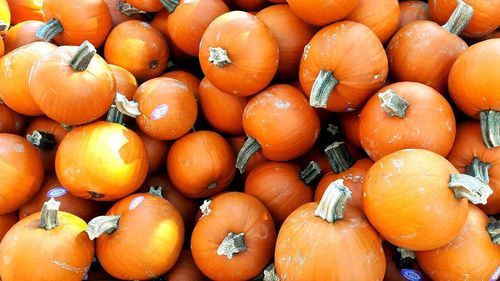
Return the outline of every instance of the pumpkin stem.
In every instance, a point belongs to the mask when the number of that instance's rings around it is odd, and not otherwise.
[[[162,187],[160,186],[150,186],[148,193],[152,195],[154,195],[161,198],[164,198],[162,194]]]
[[[466,174],[477,178],[487,184],[489,183],[489,174],[488,172],[492,165],[492,164],[484,162],[480,160],[476,157],[474,157],[472,163],[466,166],[465,168]]]
[[[52,18],[39,28],[35,34],[38,39],[41,39],[45,41],[50,41],[58,34],[64,31],[62,24],[56,19]]]
[[[68,125],[66,124],[60,123],[60,125],[64,130],[68,132],[72,130],[73,128],[73,126],[72,125]]]
[[[394,258],[396,263],[397,268],[400,270],[406,268],[411,268],[414,263],[415,263],[416,257],[414,252],[408,249],[398,247],[395,254]]]
[[[263,273],[264,273],[263,281],[279,281],[279,278],[277,274],[276,268],[274,263],[272,263],[265,268]]]
[[[120,0],[120,1],[117,2],[117,10],[121,13],[129,17],[135,14],[146,14],[147,12],[136,8],[128,3],[125,2]]]
[[[90,240],[93,240],[98,237],[105,233],[110,234],[117,230],[119,225],[120,215],[111,215],[109,216],[99,216],[93,219],[89,222],[85,231],[87,232]]]
[[[471,203],[476,204],[486,204],[488,198],[493,192],[491,188],[485,183],[477,178],[469,175],[461,174],[451,174],[450,177],[449,186],[454,192],[456,198],[464,198],[468,199]]]
[[[31,134],[27,134],[26,139],[32,144],[37,147],[41,149],[48,150],[54,150],[55,147],[57,143],[55,139],[54,135],[46,131],[41,131],[35,130]]]
[[[79,47],[74,55],[71,60],[70,63],[71,68],[76,71],[85,71],[88,67],[92,59],[96,53],[96,49],[95,48],[91,43],[86,40],[79,46]]]
[[[206,216],[210,214],[212,210],[210,209],[210,205],[212,201],[213,200],[204,200],[203,204],[199,207],[201,211],[202,215],[201,218]]]
[[[337,174],[342,172],[352,167],[355,163],[350,154],[344,141],[339,142],[335,142],[328,146],[324,150],[331,168],[332,168],[333,172]]]
[[[41,211],[39,227],[46,230],[50,230],[55,228],[59,225],[58,216],[58,211],[60,206],[60,202],[56,201],[53,197],[49,201],[45,202],[44,203]]]
[[[0,20],[0,32],[6,31],[7,29],[7,25],[4,21]]]
[[[243,233],[236,234],[232,232],[229,232],[228,234],[223,240],[219,246],[217,250],[217,254],[220,256],[225,255],[228,259],[232,259],[238,253],[246,251],[247,247],[245,243],[244,238],[245,234]]]
[[[209,62],[210,62],[216,66],[222,68],[226,65],[232,63],[231,59],[230,59],[226,50],[220,47],[212,48],[214,47],[209,47],[209,51],[210,53],[209,58]]]
[[[385,92],[379,93],[378,96],[381,102],[381,107],[386,113],[388,117],[395,117],[404,118],[406,115],[406,111],[409,105],[408,101],[407,101],[396,93],[395,91],[389,89]]]
[[[117,108],[122,114],[135,118],[141,115],[142,114],[139,109],[139,103],[134,101],[130,101],[123,95],[119,93],[116,93],[115,100],[115,104]]]
[[[495,218],[491,218],[493,219],[488,223],[487,228],[487,230],[492,239],[493,243],[500,245],[500,220],[496,220]]]
[[[339,82],[334,76],[332,71],[326,71],[321,69],[312,87],[309,101],[311,106],[318,108],[327,108],[328,100],[330,96],[332,91]]]
[[[500,112],[492,110],[480,111],[480,122],[483,141],[485,145],[489,148],[494,148],[500,146]]]
[[[117,105],[111,105],[111,106],[106,115],[106,121],[123,125],[125,124],[124,121],[124,114],[120,112],[116,106]]]
[[[163,5],[168,11],[171,15],[173,13],[176,8],[179,4],[179,0],[160,0],[160,1]]]
[[[321,169],[319,165],[315,161],[311,161],[307,166],[307,167],[300,171],[299,172],[299,178],[307,185],[309,184],[317,178],[321,173]]]
[[[351,192],[344,184],[344,179],[339,179],[331,183],[330,183],[320,201],[318,206],[315,211],[315,215],[331,223],[343,219],[345,207],[347,203],[351,198]]]
[[[255,153],[259,150],[261,149],[261,147],[257,140],[249,136],[248,137],[238,154],[236,162],[236,169],[237,167],[242,175],[244,173],[249,160],[253,155]]]
[[[458,35],[462,32],[471,20],[474,12],[473,8],[462,0],[458,0],[457,5],[454,11],[448,20],[442,27],[448,31],[453,34]]]

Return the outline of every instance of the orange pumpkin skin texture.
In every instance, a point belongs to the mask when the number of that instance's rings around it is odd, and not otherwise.
[[[298,90],[291,86],[284,84],[277,84],[267,88],[251,99],[245,108],[243,116],[243,124],[246,134],[257,140],[261,147],[264,157],[269,160],[278,161],[287,161],[298,157],[306,153],[315,143],[319,134],[320,128],[319,118],[313,108],[309,106],[303,94]]]
[[[35,63],[46,55],[54,51],[57,47],[51,43],[41,42],[36,42],[16,49],[7,54],[0,59],[0,82],[3,85],[0,90],[0,99],[8,106],[15,111],[24,115],[28,115],[33,116],[42,115],[43,113],[37,105],[30,93],[29,84],[31,70]]]
[[[413,0],[415,1],[407,1],[399,2],[400,11],[400,15],[399,26],[398,30],[410,23],[419,20],[430,20],[429,9],[427,2],[419,1]]]
[[[159,0],[127,0],[124,2],[128,3],[134,7],[141,10],[149,12],[158,12],[165,8]]]
[[[16,0],[12,1],[8,1],[10,12],[12,17],[11,22],[12,24],[16,24],[30,20],[34,20],[39,21],[43,20],[42,3],[44,1],[36,0]]]
[[[154,173],[158,171],[166,161],[166,157],[169,149],[169,146],[167,142],[153,138],[138,130],[136,132],[143,142],[148,156],[148,174]]]
[[[16,210],[32,198],[39,190],[43,182],[44,176],[43,165],[40,157],[36,149],[25,139],[17,135],[2,133],[0,136],[0,167],[0,182],[2,183],[0,193],[0,214],[5,214]]]
[[[93,199],[99,201],[113,201],[132,193],[140,187],[146,176],[148,168],[147,152],[141,139],[136,133],[119,124],[99,121],[87,125],[73,128],[66,136],[60,144],[56,156],[56,174],[62,185],[74,195],[86,199]]]
[[[272,33],[266,25],[255,16],[245,12],[239,11],[233,11],[220,16],[210,23],[201,40],[200,45],[199,60],[203,71],[209,81],[220,90],[226,93],[234,94],[240,96],[249,96],[255,94],[266,87],[272,80],[278,68],[279,56],[278,44]],[[224,60],[219,63],[217,60],[210,61],[211,53],[209,48],[221,48],[226,51],[230,63]]]
[[[466,37],[473,38],[478,38],[492,32],[500,26],[500,18],[497,16],[500,12],[500,1],[498,0],[487,1],[475,0],[463,0],[474,8],[474,14],[471,21],[461,34]],[[437,0],[429,0],[428,2],[430,17],[431,15],[432,20],[439,24],[444,24],[457,6],[457,1]]]
[[[367,172],[362,188],[364,212],[375,229],[388,241],[397,246],[412,250],[424,251],[440,247],[448,243],[458,235],[467,217],[468,201],[463,198],[457,199],[448,185],[450,175],[459,173],[446,159],[436,153],[420,149],[406,149],[389,154],[376,162]]]
[[[48,21],[52,19],[57,19],[64,30],[52,38],[61,45],[80,45],[86,40],[97,48],[103,44],[112,27],[112,20],[107,6],[103,0],[87,0],[83,2],[78,0],[63,1],[59,0],[43,0],[42,9],[44,17],[44,21]]]
[[[177,189],[186,196],[192,198],[204,198],[209,197],[225,189],[231,182],[236,172],[235,165],[235,160],[236,156],[228,142],[220,135],[214,132],[208,131],[196,131],[185,136],[177,140],[171,147],[167,159],[167,171],[170,179]]]
[[[43,24],[43,22],[35,20],[30,20],[22,22],[15,25],[7,31],[4,35],[5,52],[7,53],[15,49],[33,42],[40,41],[40,39],[36,38],[36,32]]]
[[[26,118],[22,115],[19,114],[12,110],[4,104],[0,103],[0,133],[21,134],[24,130],[26,123]]]
[[[209,24],[218,17],[223,14],[229,12],[229,9],[222,0],[197,0],[193,1],[179,1],[179,3],[173,12],[168,16],[167,25],[167,29],[170,37],[176,46],[191,56],[197,57],[199,53],[199,47],[202,36]]]
[[[261,273],[272,258],[276,239],[276,233],[274,223],[268,210],[255,197],[239,192],[228,192],[220,195],[212,199],[208,206],[210,212],[200,218],[194,229],[191,240],[191,249],[194,260],[199,269],[210,279],[230,281],[249,280]],[[246,250],[236,253],[230,258],[225,254],[218,254],[218,250],[222,241],[227,237],[229,233],[239,234],[243,233]]]
[[[182,250],[181,254],[180,254],[179,258],[174,266],[165,276],[166,279],[172,281],[204,281],[208,280],[201,272],[197,267],[194,261],[190,250]]]
[[[204,117],[217,132],[222,133],[236,135],[244,133],[242,119],[243,113],[249,99],[246,97],[241,97],[223,92],[216,88],[208,79],[204,78],[199,86],[200,102]]]
[[[165,69],[167,65],[169,56],[169,49],[166,40],[161,33],[146,22],[135,20],[129,20],[118,25],[112,30],[107,38],[104,48],[104,57],[108,63],[120,66],[128,70],[140,81],[145,81],[159,76]]]
[[[429,150],[444,156],[448,154],[452,147],[456,132],[454,115],[450,104],[437,91],[423,84],[412,82],[400,82],[384,87],[367,102],[360,115],[359,126],[359,134],[362,147],[373,160],[377,160],[390,153],[407,148],[420,148]],[[378,95],[386,92],[391,89],[399,96],[406,100],[409,104],[404,117],[391,116],[383,107],[381,99]]]
[[[243,178],[246,178],[250,173],[252,171],[257,167],[265,163],[270,162],[263,156],[262,151],[258,151],[252,155],[247,164],[244,174],[242,174]],[[231,145],[236,155],[240,151],[243,146],[245,142],[245,137],[241,136],[236,136],[238,137],[232,137],[227,139],[228,141]],[[308,164],[311,161],[307,161]]]
[[[134,100],[139,103],[139,109],[142,114],[136,118],[137,123],[139,127],[143,132],[152,137],[163,140],[172,140],[177,139],[189,132],[192,128],[197,118],[197,105],[193,93],[191,93],[185,83],[175,79],[163,77],[159,77],[147,81],[141,84],[134,95]]]
[[[122,5],[127,2],[121,0],[103,0],[106,4],[108,6],[108,10],[112,19],[112,27],[114,27],[123,22],[130,20],[145,20],[144,16],[140,13],[134,13],[129,16],[121,12],[120,7]]]
[[[303,21],[293,13],[289,6],[285,4],[275,5],[266,8],[257,13],[256,16],[267,25],[277,40],[279,48],[279,63],[276,77],[289,81],[297,78],[300,62],[304,48],[316,31],[316,28],[308,24]]]
[[[360,111],[355,111],[353,112],[341,113],[339,116],[339,123],[341,131],[347,140],[352,144],[357,147],[361,147],[361,144],[359,136],[359,119]]]
[[[460,123],[457,127],[457,133],[454,144],[447,158],[457,169],[460,173],[466,173],[466,167],[472,164],[474,158],[491,165],[488,169],[489,185],[493,190],[493,194],[489,197],[486,205],[477,205],[487,214],[496,214],[500,213],[500,147],[488,149],[484,144],[481,135],[480,123],[476,122],[468,122]]]
[[[113,74],[105,60],[97,54],[94,55],[86,69],[81,71],[76,70],[69,64],[80,48],[76,46],[61,46],[56,49],[36,62],[33,67],[29,79],[29,90],[37,106],[49,117],[54,120],[67,125],[76,125],[88,123],[104,115],[109,109],[114,100],[116,89],[115,80]]]
[[[323,26],[341,20],[350,14],[356,7],[359,1],[357,0],[326,0],[328,1],[320,0],[288,0],[288,4],[295,14],[307,22],[319,26]]]
[[[172,268],[179,257],[184,239],[184,229],[182,217],[177,209],[168,201],[158,196],[144,193],[131,195],[115,203],[106,215],[119,215],[118,229],[110,234],[103,234],[96,239],[96,255],[103,268],[110,274],[116,278],[128,280],[144,280],[162,275]]]
[[[5,235],[10,229],[14,225],[18,222],[18,217],[17,212],[11,212],[13,213],[9,213],[1,215],[0,216],[0,241],[2,240]]]
[[[195,98],[198,102],[199,98],[199,93],[198,91],[201,80],[191,73],[187,71],[181,70],[174,70],[163,74],[162,77],[166,77],[175,79],[180,81],[186,84],[190,92],[192,92],[195,97]]]
[[[381,88],[386,80],[388,72],[388,63],[385,51],[378,37],[365,25],[349,21],[341,21],[323,28],[314,36],[306,47],[300,65],[299,79],[305,94],[310,95],[314,84],[321,70],[333,72],[333,76],[338,82],[330,93],[326,107],[329,111],[338,112],[352,111],[359,108],[373,93]]]
[[[137,81],[133,74],[124,68],[114,65],[110,64],[109,66],[112,72],[115,79],[116,87],[116,92],[121,94],[125,96],[129,100],[133,99],[134,94],[138,86]]]
[[[492,238],[486,230],[488,223],[488,217],[478,208],[471,204],[469,208],[467,219],[463,227],[457,237],[449,243],[440,248],[428,251],[416,252],[416,257],[420,265],[423,269],[432,279],[437,281],[446,280],[496,280],[491,278],[499,266],[500,256],[500,245],[493,243]]]

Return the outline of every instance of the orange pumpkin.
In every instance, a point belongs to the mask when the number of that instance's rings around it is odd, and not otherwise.
[[[291,0],[287,0],[288,4],[293,11],[301,18],[305,21],[311,24],[322,26],[341,20],[350,14],[358,4],[359,0]]]
[[[155,14],[155,15],[150,23],[154,28],[162,33],[167,40],[170,52],[171,59],[175,60],[176,62],[181,61],[192,59],[192,56],[188,55],[174,44],[168,33],[167,24],[169,15],[170,15],[167,9],[165,9]]]
[[[115,79],[116,85],[116,92],[121,94],[125,96],[129,100],[133,99],[134,94],[137,89],[138,85],[137,81],[133,74],[124,68],[116,65],[108,64],[111,70]]]
[[[0,133],[23,134],[26,123],[26,118],[23,116],[12,110],[0,101]]]
[[[399,2],[400,12],[400,17],[398,30],[410,23],[419,20],[430,20],[429,10],[428,7],[428,3],[423,1],[409,0],[411,1],[407,1]]]
[[[197,267],[195,263],[190,250],[183,249],[175,265],[171,269],[165,276],[166,279],[172,281],[204,281],[208,280],[201,272]]]
[[[250,158],[247,163],[245,171],[242,175],[244,179],[245,178],[257,167],[263,164],[268,162],[268,160],[263,156],[262,151],[256,151]],[[238,154],[241,149],[245,143],[245,137],[243,136],[238,136],[236,137],[231,137],[227,139],[228,141],[231,145],[235,154]],[[306,162],[309,163],[310,161]]]
[[[250,280],[261,272],[271,260],[273,254],[276,238],[275,226],[269,212],[259,200],[247,194],[239,192],[230,192],[221,194],[211,200],[206,200],[202,207],[203,215],[197,223],[193,231],[191,239],[191,249],[194,260],[199,269],[207,276],[214,280],[224,280],[229,281]]]
[[[158,171],[166,161],[166,157],[169,149],[169,143],[151,137],[139,130],[137,133],[142,140],[144,144],[148,157],[148,174],[154,173]]]
[[[266,6],[270,4],[266,1],[264,0],[229,0],[236,8],[247,11],[259,11],[266,7]]]
[[[144,15],[146,12],[138,9],[132,6],[126,2],[122,0],[103,0],[106,4],[108,8],[112,21],[112,28],[123,22],[130,20],[143,20],[145,19]]]
[[[222,92],[243,96],[247,96],[255,94],[267,86],[273,78],[277,70],[279,59],[278,43],[269,28],[255,16],[241,11],[234,11],[223,14],[212,21],[204,33],[200,43],[199,60],[203,71],[207,79]]]
[[[304,50],[300,66],[300,83],[305,92],[310,98],[310,104],[315,107],[327,108],[331,112],[345,112],[357,109],[376,91],[380,89],[386,80],[388,72],[388,65],[386,53],[378,37],[365,25],[349,21],[343,21],[327,26],[316,33]]]
[[[12,27],[5,33],[3,38],[5,46],[5,52],[7,53],[19,47],[41,40],[36,37],[36,33],[39,28],[43,25],[43,22],[35,20],[29,20],[27,21],[21,22],[17,24]]]
[[[11,23],[16,24],[27,21],[32,20],[41,21],[43,20],[42,3],[44,1],[38,0],[9,0],[8,3],[12,19]]]
[[[192,92],[195,97],[195,98],[198,102],[199,98],[199,94],[198,89],[201,82],[201,80],[191,73],[187,71],[181,70],[173,70],[175,71],[170,71],[163,74],[162,77],[166,77],[176,79],[186,84],[190,92]]]

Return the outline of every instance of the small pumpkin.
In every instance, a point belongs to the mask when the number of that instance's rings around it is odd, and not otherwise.
[[[145,20],[144,14],[147,12],[136,8],[132,6],[128,3],[123,0],[103,0],[106,4],[108,8],[112,21],[112,28],[123,22],[130,20]]]
[[[26,117],[12,110],[0,101],[0,133],[21,134],[24,132],[24,129],[27,122]]]
[[[194,262],[192,255],[190,250],[183,249],[175,265],[169,271],[165,276],[166,279],[172,281],[182,281],[186,280],[193,281],[207,281],[208,279],[203,275]]]
[[[343,19],[351,13],[358,4],[359,0],[291,0],[287,0],[288,4],[293,11],[302,19],[306,22],[319,26],[324,26]]]
[[[9,0],[8,3],[12,19],[11,22],[12,24],[16,24],[31,20],[41,21],[43,20],[42,3],[44,1],[36,0],[15,0],[11,1]]]
[[[116,92],[121,94],[125,96],[129,100],[133,99],[134,94],[138,87],[137,81],[133,74],[124,68],[116,65],[108,64],[111,70],[115,79],[116,87]]]
[[[27,20],[29,21],[24,21],[17,24],[13,26],[5,33],[3,38],[5,46],[5,52],[7,53],[22,46],[41,40],[36,37],[37,30],[43,25],[43,21],[33,20]]]
[[[423,1],[414,0],[399,2],[400,13],[400,17],[398,30],[412,22],[419,20],[430,20],[429,10],[428,3]]]
[[[18,217],[17,212],[10,212],[12,213],[8,213],[1,215],[0,216],[0,241],[2,240],[5,235],[12,227],[14,225],[18,222]]]
[[[199,98],[199,93],[198,89],[201,82],[201,80],[190,72],[183,70],[172,70],[174,71],[170,71],[163,74],[162,77],[166,77],[176,79],[186,84],[190,92],[192,92],[198,102]]]

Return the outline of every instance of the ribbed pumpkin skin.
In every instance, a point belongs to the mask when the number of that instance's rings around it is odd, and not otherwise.
[[[324,26],[333,22],[339,21],[349,15],[355,8],[359,1],[357,0],[288,0],[288,4],[293,11],[302,19],[307,22],[319,26]]]
[[[17,48],[37,41],[42,41],[36,37],[36,33],[39,28],[43,25],[43,21],[33,20],[29,20],[27,21],[21,22],[17,24],[12,27],[4,34],[3,38],[5,46],[5,52],[7,53]]]

